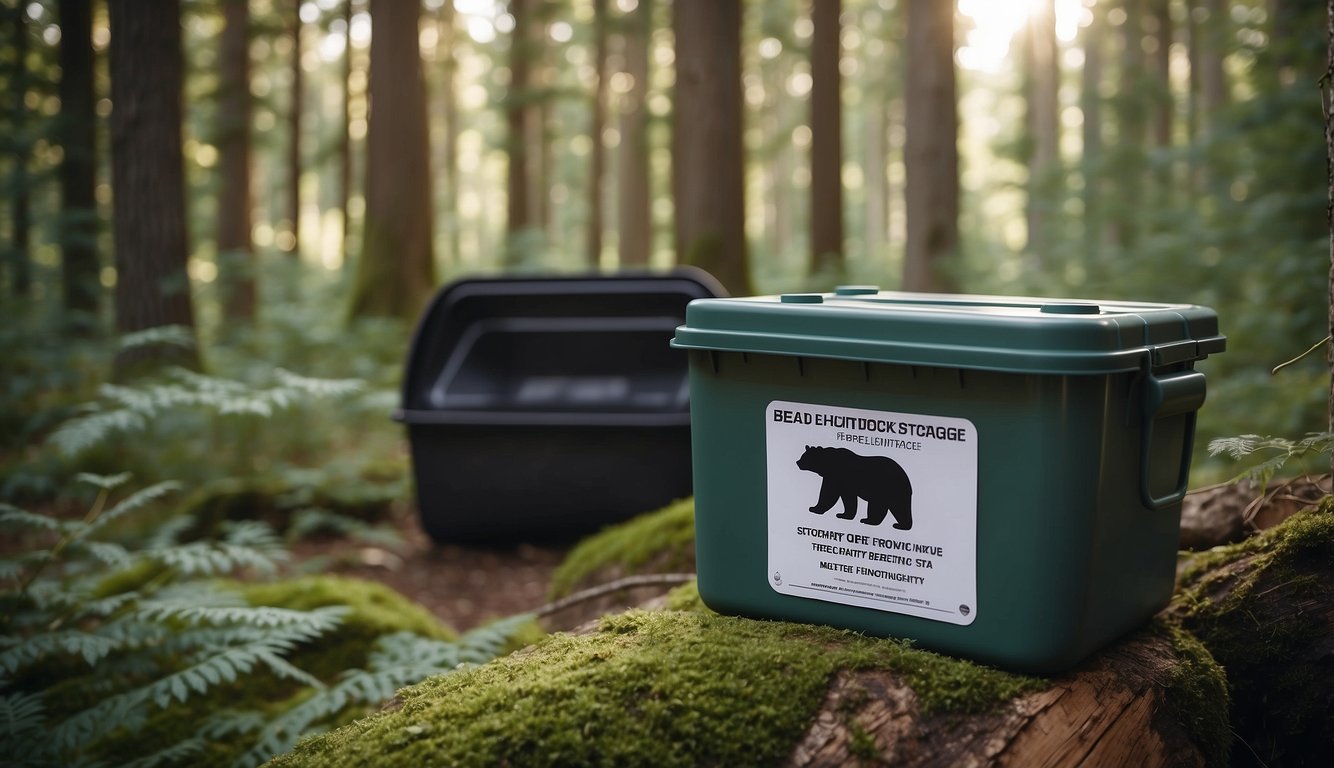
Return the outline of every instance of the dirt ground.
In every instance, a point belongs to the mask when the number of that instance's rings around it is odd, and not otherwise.
[[[451,627],[463,632],[489,620],[536,610],[547,602],[547,590],[551,575],[573,544],[522,544],[493,548],[435,544],[421,529],[414,506],[396,505],[388,522],[402,540],[397,546],[362,543],[345,539],[313,539],[292,546],[295,565],[378,581],[391,587],[430,610]]]

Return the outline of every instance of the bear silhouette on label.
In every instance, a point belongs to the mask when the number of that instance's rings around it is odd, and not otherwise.
[[[879,525],[890,512],[895,520],[893,527],[900,530],[910,530],[913,524],[911,508],[912,487],[907,474],[897,462],[886,456],[863,456],[845,448],[807,446],[797,463],[799,469],[816,473],[823,479],[817,503],[808,510],[813,513],[823,514],[833,507],[836,501],[842,499],[844,511],[836,516],[841,519],[852,519],[857,516],[858,497],[867,500],[867,516],[860,522],[870,525]]]

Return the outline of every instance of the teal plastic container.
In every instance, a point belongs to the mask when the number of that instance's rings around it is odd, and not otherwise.
[[[1066,670],[1100,647],[1142,623],[1168,602],[1173,587],[1181,501],[1186,491],[1197,411],[1205,399],[1205,378],[1193,364],[1226,348],[1213,310],[1191,305],[883,292],[868,286],[843,286],[829,293],[693,301],[671,344],[688,350],[699,591],[706,605],[722,613],[825,624],[916,641],[917,645],[1020,671],[1050,673]]]

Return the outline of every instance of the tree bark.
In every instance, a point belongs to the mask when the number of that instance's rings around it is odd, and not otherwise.
[[[954,23],[955,3],[938,0],[909,0],[906,54],[906,127],[904,154],[906,181],[906,245],[903,288],[910,291],[955,292],[960,286],[950,267],[958,255],[959,180],[957,138],[958,127],[954,54]]]
[[[595,270],[599,268],[601,261],[604,225],[602,203],[606,152],[603,139],[607,106],[607,87],[605,73],[607,62],[607,21],[608,7],[607,0],[593,0],[594,13],[593,24],[595,82],[593,99],[590,105],[591,111],[590,141],[591,145],[587,199],[588,213],[586,237],[586,255],[589,267]]]
[[[734,296],[752,293],[745,228],[743,122],[740,43],[742,10],[740,0],[677,0],[672,9],[676,48],[676,75],[672,133],[672,184],[675,209],[675,242],[678,262],[699,267],[714,275]]]
[[[110,42],[109,52],[112,108],[110,123],[113,187],[114,239],[117,276],[115,295],[116,329],[123,334],[168,325],[194,327],[194,312],[187,266],[188,252],[184,198],[184,178],[181,137],[183,72],[180,0],[109,0]],[[120,380],[168,363],[199,368],[197,349],[163,344],[136,346],[117,355],[114,375]]]
[[[339,125],[339,208],[341,216],[341,230],[340,245],[343,250],[342,267],[346,270],[352,263],[351,254],[349,249],[350,221],[349,204],[352,186],[351,113],[350,103],[351,97],[350,83],[353,69],[353,48],[351,30],[353,15],[353,0],[344,0],[343,11],[345,42],[341,80],[342,101],[341,106],[342,113]]]
[[[626,66],[625,71],[632,79],[630,90],[622,98],[620,114],[620,144],[618,148],[619,181],[617,193],[619,263],[621,267],[640,267],[649,265],[652,248],[653,227],[651,213],[647,99],[649,71],[649,53],[652,31],[652,0],[639,0],[638,5],[627,20],[623,47]]]
[[[446,263],[453,266],[462,262],[460,225],[458,211],[459,191],[458,144],[461,128],[457,94],[457,83],[458,61],[455,51],[458,32],[454,6],[452,2],[445,2],[441,7],[439,22],[441,33],[441,66],[443,82],[440,91],[441,105],[445,123],[442,148],[445,196],[443,204],[448,247]]]
[[[810,159],[810,204],[811,228],[809,274],[829,283],[840,282],[845,271],[844,248],[842,160],[841,74],[839,68],[841,54],[840,33],[841,0],[817,0],[812,6],[813,31],[810,56],[812,83],[810,105],[811,148]]]
[[[288,174],[289,186],[287,190],[287,219],[290,235],[286,249],[293,258],[300,258],[301,183],[302,163],[302,132],[304,104],[304,74],[302,64],[302,36],[303,24],[300,14],[302,0],[294,0],[291,19],[292,58],[290,64],[291,78],[291,99],[289,117]]]
[[[1061,203],[1056,197],[1060,171],[1060,130],[1058,94],[1060,81],[1060,63],[1056,37],[1055,0],[1045,0],[1032,8],[1025,35],[1028,71],[1028,127],[1031,139],[1031,150],[1029,155],[1026,216],[1027,222],[1027,248],[1036,258],[1036,265],[1041,269],[1050,256],[1049,213]]]
[[[530,147],[527,126],[528,102],[531,98],[529,77],[530,41],[530,0],[510,0],[509,11],[515,22],[510,37],[509,69],[510,75],[505,110],[507,125],[507,224],[506,265],[517,266],[523,256],[519,236],[537,225],[530,215],[529,186]]]
[[[1090,10],[1092,18],[1083,32],[1084,65],[1081,75],[1082,149],[1080,164],[1083,181],[1082,195],[1083,209],[1083,255],[1086,270],[1097,263],[1096,256],[1102,243],[1104,215],[1101,192],[1104,185],[1103,164],[1102,104],[1101,87],[1103,72],[1103,47],[1105,11],[1096,3]]]
[[[59,174],[62,197],[61,235],[63,296],[67,329],[79,334],[88,334],[97,326],[99,302],[102,291],[97,243],[98,217],[95,193],[97,168],[94,69],[94,53],[92,45],[92,8],[90,0],[61,0],[58,6],[58,22],[61,30],[60,53],[61,77],[59,89],[61,104],[59,135],[63,153]]]
[[[362,249],[352,301],[352,316],[416,317],[434,290],[436,280],[433,250],[432,204],[425,96],[419,42],[419,3],[396,0],[372,0],[370,7],[372,23],[369,87],[371,106],[368,126],[365,183],[366,208]]]
[[[1148,766],[1201,766],[1227,763],[1281,765],[1318,764],[1334,745],[1334,734],[1327,726],[1334,709],[1334,571],[1329,564],[1334,548],[1333,513],[1324,508],[1304,512],[1252,542],[1188,559],[1175,600],[1149,624],[1066,674],[1050,679],[1047,688],[1017,697],[994,712],[963,716],[923,713],[916,693],[900,675],[881,671],[844,670],[835,677],[814,720],[785,763],[794,766],[850,764],[1044,766],[1123,765]]]
[[[218,193],[217,250],[225,290],[224,313],[229,319],[244,320],[252,319],[256,315],[257,297],[255,274],[256,261],[252,242],[251,129],[252,101],[250,87],[249,34],[249,0],[227,0],[223,6],[225,24],[220,43],[219,70],[219,97],[216,140],[219,151],[220,188]]]
[[[1326,38],[1328,42],[1326,68],[1321,83],[1321,88],[1327,155],[1327,224],[1330,234],[1330,267],[1327,298],[1329,339],[1326,343],[1327,359],[1330,375],[1327,405],[1327,429],[1334,433],[1334,111],[1331,107],[1330,93],[1334,93],[1334,0],[1328,2]],[[1331,454],[1331,466],[1334,471],[1334,454]]]
[[[1122,25],[1122,44],[1118,90],[1113,102],[1115,110],[1116,141],[1108,156],[1109,182],[1114,191],[1113,202],[1108,211],[1108,234],[1111,243],[1124,249],[1134,248],[1138,244],[1141,228],[1139,204],[1144,191],[1145,149],[1149,100],[1145,93],[1146,80],[1145,55],[1142,47],[1144,7],[1147,0],[1122,0],[1125,19]]]
[[[10,211],[10,292],[17,297],[27,297],[31,292],[30,242],[31,238],[31,207],[30,180],[28,170],[32,146],[26,100],[29,84],[29,75],[27,62],[29,46],[26,11],[22,3],[4,11],[9,16],[14,52],[14,70],[9,92],[11,115],[10,135],[7,142],[12,161]]]

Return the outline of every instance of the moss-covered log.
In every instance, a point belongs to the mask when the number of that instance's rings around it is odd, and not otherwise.
[[[794,765],[1216,765],[1253,763],[1257,754],[1268,764],[1299,764],[1331,753],[1331,671],[1331,564],[1334,560],[1334,514],[1328,503],[1246,543],[1198,555],[1186,565],[1180,593],[1174,604],[1143,628],[1060,678],[1022,677],[913,648],[909,644],[826,628],[719,616],[704,609],[689,588],[673,592],[667,610],[610,616],[585,635],[556,635],[516,655],[407,689],[397,707],[302,745],[277,765]]]

